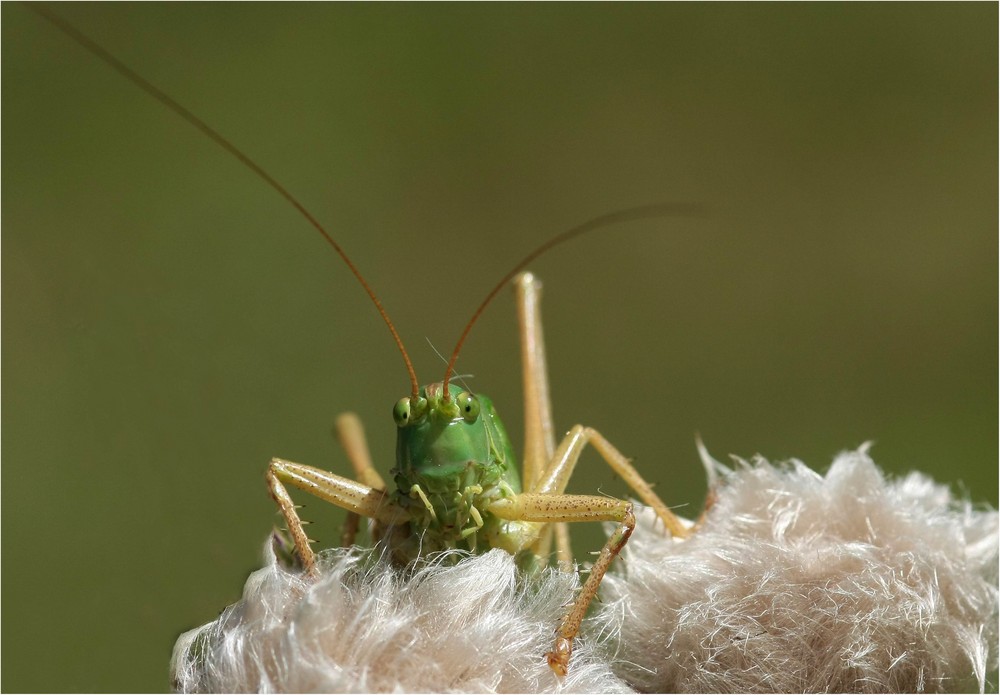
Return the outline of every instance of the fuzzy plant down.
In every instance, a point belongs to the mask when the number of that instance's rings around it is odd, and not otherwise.
[[[242,598],[211,623],[182,635],[176,643],[170,669],[174,689],[184,692],[929,692],[995,688],[986,678],[997,662],[998,516],[994,510],[976,509],[918,472],[896,480],[885,479],[864,448],[839,455],[824,476],[795,461],[775,466],[760,458],[726,467],[702,453],[712,486],[711,504],[690,539],[671,540],[650,510],[640,510],[636,531],[602,584],[601,601],[578,637],[567,677],[559,680],[544,661],[558,621],[580,584],[577,576],[552,569],[525,575],[505,551],[439,556],[405,569],[394,568],[374,549],[340,549],[321,552],[320,580],[308,583],[278,562],[268,542],[265,567],[248,577]]]
[[[591,627],[619,646],[611,658],[616,673],[638,690],[649,692],[924,692],[984,690],[988,673],[997,664],[998,516],[994,510],[977,510],[919,472],[888,481],[863,448],[839,455],[824,476],[795,461],[775,466],[760,458],[726,468],[701,451],[716,497],[697,532],[684,542],[668,543],[656,537],[653,514],[643,512],[618,572],[604,579],[601,608]]]
[[[542,656],[552,645],[554,627],[579,584],[577,575],[547,569],[537,577],[522,576],[510,554],[498,548],[477,556],[458,552],[436,557],[418,567],[400,571],[374,552],[355,548],[320,552],[320,580],[308,584],[277,562],[268,542],[266,567],[250,575],[241,601],[226,609],[217,621],[182,635],[176,644],[171,669],[174,689],[186,692],[632,692],[585,638],[578,644],[571,673],[560,682]]]

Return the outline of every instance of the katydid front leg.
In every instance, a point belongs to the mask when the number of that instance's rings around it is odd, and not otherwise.
[[[625,457],[595,429],[577,425],[564,438],[548,465],[529,492],[492,504],[488,510],[504,519],[544,522],[617,521],[619,525],[602,549],[583,587],[560,624],[554,648],[546,656],[552,671],[561,676],[566,674],[573,643],[588,607],[595,596],[606,571],[625,545],[636,524],[631,503],[613,498],[562,494],[585,446],[591,443],[609,466],[628,483],[641,499],[652,507],[674,537],[686,537],[690,531],[665,505]]]
[[[386,525],[390,525],[403,519],[404,513],[387,492],[341,476],[309,466],[275,458],[269,464],[266,476],[268,487],[272,497],[277,503],[292,536],[296,549],[307,575],[314,578],[317,574],[315,555],[310,546],[301,521],[284,485],[290,485],[356,514],[374,519]]]
[[[564,616],[557,630],[557,637],[553,649],[545,655],[550,667],[560,678],[566,675],[572,651],[572,646],[588,607],[595,596],[606,571],[625,545],[635,526],[632,502],[599,496],[579,495],[523,493],[512,497],[499,500],[490,505],[489,511],[502,519],[514,521],[550,522],[616,521],[620,524],[600,552],[581,591]]]
[[[559,675],[565,675],[572,649],[572,645],[588,606],[596,594],[601,581],[611,563],[624,546],[631,534],[635,524],[631,503],[611,498],[570,495],[562,494],[585,446],[590,443],[618,475],[623,478],[644,502],[653,508],[673,537],[685,538],[690,534],[689,529],[666,506],[623,454],[595,429],[576,424],[562,441],[549,465],[530,492],[517,496],[528,520],[567,522],[617,520],[620,524],[602,549],[584,586],[559,626],[555,648],[546,655],[551,668]],[[558,518],[535,520],[532,505],[539,506],[568,505],[561,507],[564,514]],[[603,510],[602,515],[593,515],[592,510]],[[591,500],[602,500],[604,505],[599,505]],[[492,507],[491,512],[503,516]]]
[[[612,469],[628,483],[641,499],[654,509],[669,531],[676,537],[686,537],[689,533],[687,527],[669,510],[623,454],[595,429],[576,424],[561,442],[549,464],[529,492],[493,504],[488,510],[503,519],[548,522],[616,521],[620,524],[601,550],[582,589],[560,623],[554,648],[546,654],[549,665],[557,675],[564,676],[567,671],[573,643],[589,605],[592,601],[606,572],[629,538],[636,524],[631,503],[613,498],[563,494],[584,447],[591,443]]]

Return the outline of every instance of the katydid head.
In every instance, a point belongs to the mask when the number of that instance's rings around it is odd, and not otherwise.
[[[491,477],[508,476],[515,468],[508,438],[489,398],[483,395],[475,395],[455,385],[449,385],[446,399],[443,382],[424,385],[416,402],[407,396],[399,400],[392,411],[398,428],[396,482],[404,490],[417,483],[429,493],[442,493],[473,482],[488,482]]]
[[[393,408],[393,417],[398,427],[403,428],[415,426],[421,423],[425,417],[445,422],[463,420],[468,424],[474,424],[478,419],[481,409],[479,401],[476,396],[453,385],[448,386],[449,392],[445,398],[443,383],[428,384],[421,389],[417,399],[406,397],[399,400]]]
[[[444,393],[445,384],[441,383],[429,384],[422,388],[416,400],[411,397],[404,397],[397,402],[393,410],[393,416],[398,427],[403,428],[419,425],[425,417],[442,421],[456,421],[460,418],[469,424],[475,424],[481,411],[480,403],[476,396],[453,385],[448,386],[449,392],[446,397]]]

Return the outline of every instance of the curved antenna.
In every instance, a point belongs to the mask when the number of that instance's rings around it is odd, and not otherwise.
[[[535,259],[555,246],[595,229],[625,222],[665,217],[702,215],[707,211],[702,205],[691,203],[661,203],[627,208],[595,217],[549,239],[528,254],[518,263],[497,283],[478,307],[462,332],[448,363],[442,385],[443,397],[445,401],[450,399],[448,385],[461,349],[473,326],[496,295],[513,277]]]
[[[419,381],[402,341],[381,302],[353,262],[341,247],[310,212],[281,184],[254,161],[214,129],[194,114],[60,17],[38,3],[26,3],[26,7],[51,23],[87,50],[106,63],[142,90],[188,122],[242,163],[291,204],[322,236],[346,264],[371,299],[388,328],[403,358],[411,383],[411,398],[415,400],[419,397]]]

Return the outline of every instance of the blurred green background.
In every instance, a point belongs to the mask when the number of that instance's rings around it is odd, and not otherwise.
[[[795,457],[823,470],[838,451],[874,439],[873,457],[891,473],[924,470],[980,503],[997,504],[997,5],[463,5],[73,4],[58,7],[74,24],[231,138],[293,191],[329,226],[383,298],[425,381],[439,380],[444,367],[424,338],[446,353],[484,292],[538,241],[597,214],[636,204],[674,200],[710,204],[711,219],[646,222],[590,235],[547,255],[532,266],[545,282],[545,318],[557,425],[585,423],[602,429],[682,513],[697,514],[706,487],[693,442],[697,431],[715,455]],[[344,472],[348,465],[328,432],[335,413],[352,408],[365,420],[374,457],[387,470],[395,448],[391,406],[409,388],[401,362],[381,321],[343,265],[289,206],[211,142],[25,8],[2,5],[3,151],[2,689],[6,690],[164,690],[172,641],[237,598],[276,516],[262,480],[272,454]],[[477,389],[491,395],[520,443],[520,382],[512,298],[504,292],[477,326],[458,365]],[[588,454],[570,491],[626,494],[604,464]],[[306,499],[314,537],[335,543],[341,515]],[[599,528],[575,535],[579,557],[602,542]]]

